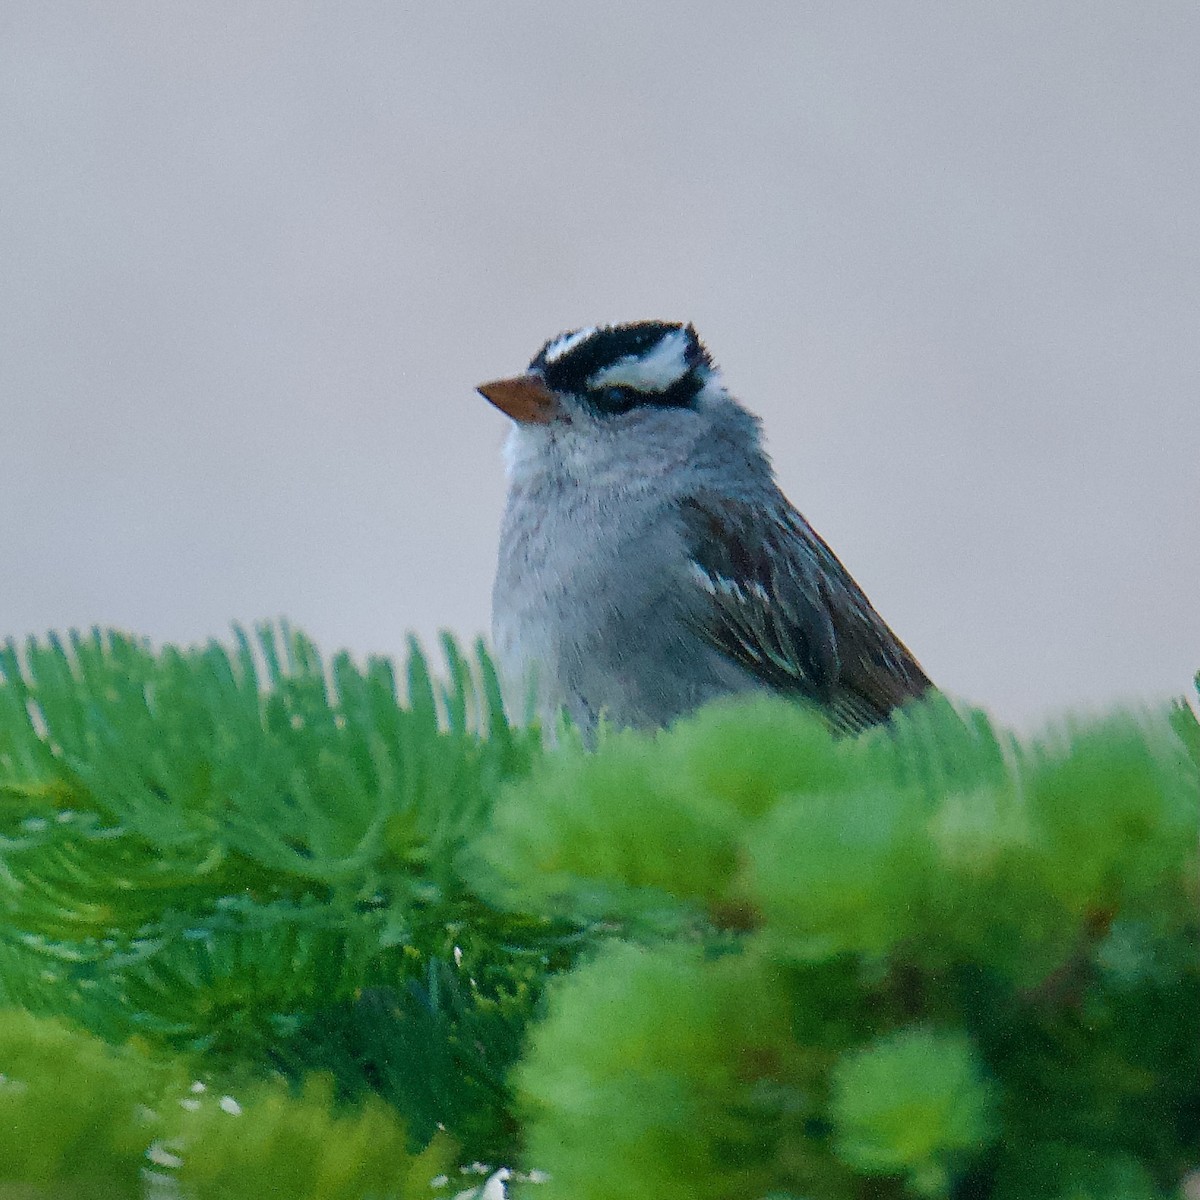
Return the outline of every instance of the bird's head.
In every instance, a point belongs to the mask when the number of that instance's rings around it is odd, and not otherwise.
[[[652,487],[685,490],[707,473],[770,480],[770,466],[761,449],[759,421],[728,394],[717,369],[691,324],[647,322],[591,327],[562,334],[545,343],[523,374],[480,385],[480,393],[515,422],[505,451],[510,481],[547,471],[587,486],[607,485],[626,492]]]
[[[478,389],[485,398],[521,425],[545,425],[590,419],[605,424],[644,410],[694,409],[702,392],[719,381],[710,356],[691,325],[646,320],[636,323],[579,329],[559,335],[545,344],[522,375],[485,383]]]

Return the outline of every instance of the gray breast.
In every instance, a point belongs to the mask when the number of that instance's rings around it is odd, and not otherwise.
[[[512,685],[534,671],[542,716],[553,721],[564,706],[579,725],[593,726],[601,713],[618,726],[658,727],[717,695],[756,687],[755,680],[693,632],[693,606],[704,602],[690,576],[681,523],[669,498],[608,488],[583,489],[550,475],[542,474],[512,485],[505,515],[493,599],[493,636],[503,674]]]

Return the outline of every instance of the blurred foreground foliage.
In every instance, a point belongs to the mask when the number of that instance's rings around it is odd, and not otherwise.
[[[715,705],[656,738],[612,733],[587,752],[567,732],[547,751],[537,730],[509,723],[488,657],[443,642],[444,669],[434,673],[414,644],[401,680],[387,661],[322,660],[308,640],[284,627],[226,647],[160,651],[114,633],[6,647],[0,661],[0,1196],[391,1197],[453,1195],[471,1162],[535,1168],[550,1178],[513,1187],[550,1200],[937,1198],[1090,1200],[1171,1198],[1200,1162],[1200,955],[1197,938],[1200,728],[1188,707],[1072,723],[1021,740],[995,729],[983,715],[931,699],[857,739],[834,739],[815,715],[776,699]]]

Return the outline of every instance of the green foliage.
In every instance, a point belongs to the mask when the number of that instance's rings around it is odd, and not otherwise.
[[[0,936],[0,1002],[67,1018],[117,1044],[136,1036],[165,1056],[190,1056],[203,1071],[280,1072],[297,1082],[316,1069],[333,1076],[341,1099],[378,1095],[398,1109],[418,1145],[445,1125],[470,1157],[513,1154],[505,1077],[550,969],[570,961],[578,934],[539,918],[503,918],[481,903],[455,864],[461,845],[485,824],[496,787],[522,774],[541,749],[537,732],[509,726],[486,655],[469,664],[447,639],[448,684],[437,683],[414,645],[402,697],[390,663],[376,659],[360,667],[342,654],[326,665],[302,635],[266,628],[255,643],[239,634],[235,649],[163,650],[111,633],[0,651],[0,900],[6,917]]]
[[[162,1130],[162,1120],[150,1107],[167,1088],[180,1085],[180,1077],[131,1048],[115,1049],[58,1021],[15,1010],[0,1011],[0,1177],[6,1182],[54,1188],[56,1194],[117,1198],[140,1196],[140,1171],[145,1150]]]
[[[476,1160],[550,1173],[516,1189],[545,1197],[1008,1200],[1166,1200],[1200,1160],[1200,957],[1197,937],[1200,728],[1190,708],[1062,725],[1027,740],[998,732],[984,716],[934,699],[857,738],[837,738],[805,710],[774,699],[715,704],[657,737],[606,733],[592,752],[568,734],[545,752],[538,731],[508,722],[489,660],[444,641],[444,683],[414,645],[401,682],[387,661],[323,660],[304,637],[284,628],[188,651],[102,633],[0,650],[0,1196],[276,1196],[332,1200],[429,1195],[433,1176]]]
[[[431,1182],[445,1164],[445,1148],[436,1144],[417,1156],[407,1154],[405,1130],[390,1107],[372,1096],[356,1111],[332,1114],[332,1086],[317,1076],[296,1096],[277,1086],[261,1086],[237,1098],[204,1094],[179,1117],[174,1144],[180,1148],[182,1161],[176,1176],[186,1194],[230,1200],[258,1200],[266,1194],[302,1200],[349,1200],[366,1196],[399,1200],[429,1196]]]
[[[636,928],[692,922],[702,909],[737,925],[742,901],[738,884],[740,831],[785,791],[848,788],[856,767],[821,723],[795,705],[762,701],[718,703],[655,741],[628,732],[611,736],[598,754],[573,745],[546,757],[521,789],[502,794],[489,827],[474,844],[476,874],[499,903],[533,912],[579,915],[630,923]]]
[[[331,1083],[316,1076],[295,1096],[279,1083],[258,1083],[239,1090],[238,1097],[216,1094],[199,1081],[186,1086],[184,1074],[134,1046],[116,1049],[55,1019],[11,1010],[0,1013],[0,1057],[5,1069],[0,1089],[0,1161],[5,1185],[27,1184],[43,1190],[31,1194],[116,1200],[143,1195],[143,1172],[152,1169],[164,1180],[174,1179],[186,1195],[236,1200],[269,1194],[307,1200],[356,1200],[364,1196],[400,1200],[429,1194],[429,1184],[446,1161],[446,1147],[437,1143],[418,1156],[407,1152],[405,1131],[393,1108],[374,1098],[356,1109],[335,1111]]]
[[[1116,716],[1021,742],[996,732],[983,716],[930,700],[861,738],[834,740],[812,716],[777,700],[715,706],[650,742],[629,736],[610,738],[592,755],[570,751],[537,763],[529,780],[505,790],[474,849],[494,899],[528,914],[581,912],[654,949],[647,961],[610,950],[563,981],[520,1072],[534,1158],[553,1175],[546,1196],[633,1195],[857,1197],[866,1177],[885,1193],[935,1197],[1169,1194],[1200,1156],[1194,1133],[1200,1112],[1200,987],[1196,911],[1200,787],[1181,715]],[[760,1004],[783,1005],[790,1032],[745,1049],[727,980],[733,979],[747,1020]],[[729,1125],[730,1113],[749,1113],[761,1139],[750,1158]],[[714,1073],[695,1078],[702,1059]]]
[[[790,1042],[785,988],[767,964],[731,955],[709,961],[698,947],[675,944],[651,950],[612,944],[553,994],[548,1016],[538,1031],[532,1055],[519,1074],[533,1116],[528,1158],[551,1175],[551,1184],[536,1191],[554,1196],[620,1196],[629,1200],[682,1200],[699,1195],[756,1196],[767,1191],[777,1170],[775,1152],[782,1130],[798,1131],[806,1100],[802,1091],[763,1087],[763,1073]]]
[[[919,1195],[944,1195],[948,1189],[950,1168],[956,1156],[978,1153],[994,1139],[994,1090],[983,1074],[971,1041],[961,1033],[943,1033],[921,1028],[908,1028],[889,1035],[843,1057],[832,1072],[830,1106],[837,1156],[849,1165],[870,1174],[906,1175],[912,1191]]]

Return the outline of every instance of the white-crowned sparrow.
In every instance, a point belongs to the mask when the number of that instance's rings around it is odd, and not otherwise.
[[[643,322],[569,332],[547,342],[523,375],[483,384],[478,391],[515,421],[506,449],[509,489],[493,595],[493,637],[502,673],[513,680],[534,672],[542,714],[553,719],[563,707],[587,731],[603,716],[617,726],[660,727],[716,696],[765,688],[817,704],[837,727],[853,731],[884,720],[895,707],[926,692],[932,684],[913,656],[891,631],[835,555],[780,492],[760,442],[760,421],[730,396],[692,325]]]

